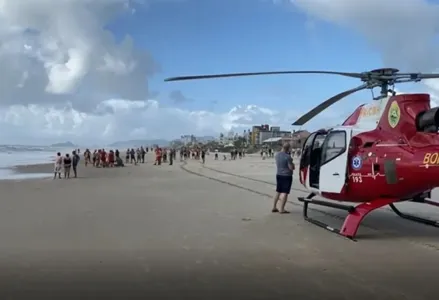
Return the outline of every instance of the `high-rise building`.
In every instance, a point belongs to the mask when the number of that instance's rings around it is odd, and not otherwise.
[[[250,143],[252,145],[258,145],[259,143],[259,139],[260,131],[262,130],[262,126],[254,126],[252,127]]]

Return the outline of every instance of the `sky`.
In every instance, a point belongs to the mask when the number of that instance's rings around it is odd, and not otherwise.
[[[392,67],[411,72],[434,72],[439,68],[439,50],[437,34],[439,29],[439,1],[411,0],[170,0],[0,0],[0,68],[2,75],[0,82],[0,144],[42,144],[69,141],[79,144],[105,144],[117,141],[135,139],[176,138],[188,134],[215,136],[232,130],[239,133],[255,124],[267,123],[288,130],[295,129],[291,125],[299,116],[333,95],[361,84],[354,79],[323,75],[289,75],[176,82],[163,82],[166,77],[215,73],[289,70],[327,70],[360,72],[382,67]],[[349,97],[325,111],[300,129],[310,130],[341,123],[358,105],[371,101],[370,90]],[[438,80],[412,85],[400,85],[397,91],[410,92],[430,92],[434,101],[439,93]]]

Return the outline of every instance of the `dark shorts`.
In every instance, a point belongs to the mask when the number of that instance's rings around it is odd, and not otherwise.
[[[276,192],[278,193],[282,193],[289,194],[291,190],[293,177],[291,176],[286,176],[276,175]]]

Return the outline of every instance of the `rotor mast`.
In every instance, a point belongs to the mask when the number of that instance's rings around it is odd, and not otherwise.
[[[379,100],[383,98],[387,97],[389,92],[394,93],[393,89],[395,82],[395,76],[400,70],[393,68],[383,68],[381,69],[376,69],[366,73],[368,74],[361,80],[367,84],[369,89],[373,89],[375,87],[380,87],[380,93],[377,97],[373,97],[373,100]]]

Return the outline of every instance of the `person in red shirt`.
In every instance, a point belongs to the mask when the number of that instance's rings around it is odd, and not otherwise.
[[[108,157],[109,167],[114,167],[114,165],[115,159],[113,150],[110,150],[109,155],[108,153]]]
[[[106,167],[107,165],[106,158],[107,160],[107,154],[104,149],[102,149],[101,154],[101,163],[102,167]]]
[[[155,165],[161,165],[162,156],[162,152],[161,148],[157,148],[155,152],[156,152],[156,160],[154,164]]]

